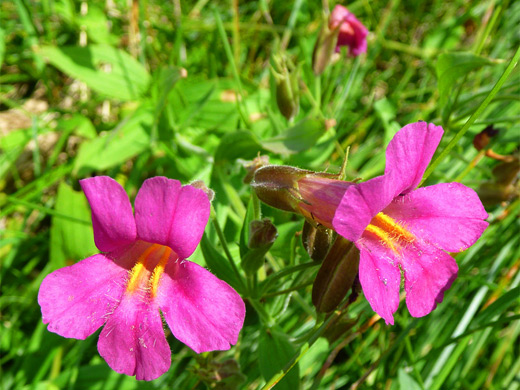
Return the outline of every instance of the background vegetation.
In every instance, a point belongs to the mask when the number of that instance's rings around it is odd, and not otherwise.
[[[1,389],[257,389],[282,377],[276,389],[520,389],[520,240],[518,196],[501,198],[508,185],[514,188],[517,172],[507,184],[503,182],[504,166],[488,155],[518,156],[520,128],[520,79],[518,68],[520,33],[520,2],[493,0],[474,2],[462,1],[360,0],[345,4],[370,30],[367,55],[350,59],[344,51],[317,81],[311,70],[312,51],[324,15],[320,1],[197,1],[117,0],[78,2],[71,0],[17,0],[0,2],[0,242],[1,276],[0,317]],[[361,296],[326,329],[311,304],[310,293],[317,269],[300,243],[301,217],[262,206],[262,216],[270,218],[280,233],[257,276],[246,279],[240,267],[244,238],[252,213],[244,162],[262,153],[273,163],[337,172],[349,145],[348,179],[373,177],[383,172],[385,146],[399,128],[420,119],[443,125],[445,134],[426,184],[459,181],[479,191],[489,211],[490,226],[473,248],[456,255],[460,275],[436,310],[422,319],[411,318],[402,303],[396,315],[396,326],[386,326]],[[247,318],[238,344],[229,351],[196,354],[169,335],[173,353],[171,371],[149,383],[112,372],[96,351],[97,334],[83,341],[62,338],[45,330],[36,298],[40,283],[49,272],[95,253],[89,208],[77,180],[99,174],[110,175],[122,183],[132,199],[145,179],[159,174],[186,182],[202,180],[216,192],[213,215],[201,245],[192,258],[235,287],[247,301]],[[301,91],[301,113],[290,123],[278,112],[270,66],[274,54],[285,52],[298,65]],[[500,131],[481,152],[472,145],[473,137],[490,124]],[[291,359],[301,358],[288,374],[279,374]],[[232,269],[230,261],[240,270],[238,275]]]

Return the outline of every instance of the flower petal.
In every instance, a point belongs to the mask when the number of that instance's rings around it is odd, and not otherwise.
[[[49,325],[47,330],[69,338],[84,339],[96,331],[106,320],[107,315],[112,312],[119,301],[124,289],[124,280],[128,270],[101,253],[81,261],[71,266],[59,269],[48,275],[41,284],[38,296],[38,302],[41,307],[43,322]]]
[[[98,351],[110,367],[117,372],[132,376],[135,375],[137,380],[154,380],[169,370],[171,362],[171,352],[165,337],[162,323],[157,304],[139,291],[133,293],[125,293],[118,307],[110,316],[100,335],[98,342]]]
[[[234,289],[202,267],[189,261],[181,262],[173,262],[169,261],[160,282],[157,297],[157,302],[174,336],[198,353],[215,350],[226,350],[230,348],[230,344],[236,344],[245,316],[245,304]]]
[[[346,191],[336,211],[332,224],[337,233],[349,240],[354,242],[359,239],[374,216],[387,207],[398,193],[398,189],[399,181],[391,171],[390,173],[372,179],[365,182],[350,186]]]
[[[437,304],[442,302],[445,291],[450,287],[452,283],[457,277],[458,267],[454,259],[443,251],[430,244],[418,239],[410,247],[404,248],[401,260],[399,261],[404,272],[405,280],[406,302],[411,315],[414,317],[421,317],[426,315],[436,308]]]
[[[109,177],[105,176],[98,176],[96,177],[80,180],[80,184],[87,198],[92,210],[92,219],[95,243],[98,249],[103,252],[109,252],[128,244],[132,243],[136,237],[136,227],[131,205],[125,190],[116,181]]]
[[[399,268],[392,258],[388,253],[388,249],[384,247],[376,240],[372,239],[363,238],[355,243],[360,251],[359,278],[365,296],[374,311],[378,314],[385,320],[386,324],[394,324],[393,314],[397,310],[399,303],[399,295],[401,276]]]
[[[417,122],[405,126],[393,137],[388,146],[386,153],[386,163],[385,174],[391,171],[397,172],[396,178],[400,180],[399,193],[406,193],[412,190],[419,184],[428,165],[443,135],[443,130],[441,126],[437,126],[423,122]]]
[[[139,239],[168,246],[176,252],[181,259],[187,258],[193,253],[201,238],[209,216],[210,206],[207,196],[202,190],[189,186],[181,187],[180,181],[159,177],[155,177],[145,181],[138,194],[135,201],[135,217]]]
[[[394,200],[383,212],[396,220],[404,222],[404,224],[413,234],[422,238],[429,242],[437,244],[441,248],[450,252],[456,252],[464,250],[476,242],[488,225],[484,220],[487,214],[476,192],[460,183],[443,183],[432,186],[420,188]]]
[[[205,229],[210,213],[210,203],[206,194],[203,190],[187,185],[182,188],[179,195],[177,207],[169,237],[170,247],[179,255],[180,259],[186,259],[193,253],[200,241]]]
[[[163,245],[168,245],[168,239],[177,205],[177,201],[181,187],[181,183],[176,180],[168,179],[164,177],[154,177],[149,179],[145,180],[135,199],[135,218],[137,227],[138,237],[142,240]]]

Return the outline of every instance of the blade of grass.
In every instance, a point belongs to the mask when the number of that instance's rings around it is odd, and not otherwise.
[[[517,64],[520,58],[520,46],[501,76],[491,91],[474,112],[465,124],[451,140],[436,159],[432,162],[426,171],[420,184],[424,183],[429,176],[456,145],[458,142],[465,134],[478,117],[482,114],[494,97],[498,92]]]

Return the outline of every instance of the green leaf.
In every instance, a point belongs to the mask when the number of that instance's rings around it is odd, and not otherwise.
[[[122,122],[120,126],[105,134],[82,144],[80,148],[74,164],[73,173],[83,175],[96,170],[105,170],[112,167],[117,166],[147,150],[150,144],[150,136],[148,132],[153,120],[153,108],[149,106],[142,106],[134,114]]]
[[[398,380],[400,388],[400,390],[422,390],[421,386],[403,369],[401,367],[398,372]]]
[[[45,58],[53,65],[65,73],[86,83],[90,88],[103,95],[124,101],[137,99],[144,95],[148,87],[150,76],[144,67],[136,60],[126,52],[107,45],[90,45],[85,47],[69,46],[60,47],[44,46],[39,49],[37,53]]]
[[[250,131],[234,131],[236,132],[226,134],[222,139],[215,153],[215,164],[225,161],[233,161],[238,158],[251,159],[255,157],[258,152],[262,150],[262,147],[255,136]]]
[[[440,55],[436,65],[436,71],[438,82],[438,87],[441,107],[444,107],[448,101],[449,94],[453,91],[453,88],[457,81],[472,71],[478,69],[483,66],[492,64],[491,60],[470,53],[460,52],[454,53],[444,53]]]
[[[261,143],[264,148],[272,152],[285,155],[294,154],[313,147],[324,133],[326,129],[324,119],[308,118],[299,122],[294,126],[290,128],[284,133],[275,137],[262,141]]]
[[[69,118],[61,119],[58,121],[57,128],[63,132],[68,134],[73,133],[76,135],[83,137],[87,139],[93,139],[97,137],[97,133],[92,123],[88,118],[81,114],[75,113]]]
[[[258,359],[260,371],[264,379],[268,381],[284,367],[296,353],[296,349],[289,340],[287,335],[273,329],[267,329],[260,334],[258,349]],[[297,390],[300,388],[299,369],[299,365],[296,365],[293,369],[286,374],[280,382],[276,384],[276,390]]]
[[[93,229],[90,223],[90,212],[87,200],[83,193],[75,191],[69,186],[62,182],[58,188],[55,206],[55,211],[65,216],[53,216],[51,221],[50,242],[50,260],[53,264],[53,268],[59,268],[64,266],[71,262],[75,262],[91,255],[97,252],[93,237]]]
[[[77,17],[77,23],[85,28],[89,39],[96,43],[117,45],[119,41],[118,37],[109,33],[107,17],[105,12],[92,4],[89,4],[87,15]]]
[[[241,284],[232,269],[228,261],[212,244],[207,237],[205,232],[199,244],[207,266],[218,278],[223,280],[240,292],[241,288]]]

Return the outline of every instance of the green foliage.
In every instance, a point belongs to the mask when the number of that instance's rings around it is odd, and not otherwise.
[[[368,179],[383,173],[385,146],[400,127],[420,119],[442,125],[446,133],[427,173],[426,185],[457,181],[474,189],[489,188],[499,191],[494,170],[499,164],[489,153],[518,159],[520,126],[519,38],[520,2],[508,1],[466,2],[393,1],[351,2],[347,6],[370,31],[367,54],[351,59],[343,49],[318,78],[312,73],[312,51],[324,16],[321,2],[251,2],[121,1],[17,0],[0,2],[0,313],[0,380],[2,389],[261,389],[278,382],[274,389],[520,389],[520,267],[518,178],[516,195],[487,204],[490,226],[476,244],[463,253],[455,254],[460,274],[437,309],[424,318],[411,319],[403,299],[391,328],[375,315],[362,293],[347,309],[318,316],[311,301],[312,286],[319,266],[310,259],[301,242],[302,218],[258,203],[245,179],[249,160],[266,154],[271,164],[285,164],[318,171],[339,172],[347,146],[351,148],[346,171],[347,180]],[[204,266],[239,292],[246,302],[247,316],[238,344],[229,350],[197,354],[168,334],[172,355],[172,368],[157,380],[145,383],[112,371],[96,351],[97,333],[82,341],[65,339],[47,331],[36,300],[41,280],[52,271],[96,253],[88,204],[77,181],[95,175],[109,175],[121,182],[132,200],[145,178],[161,175],[187,182],[202,180],[215,191],[210,220],[199,247],[190,259]],[[294,118],[286,121],[276,104],[276,82],[268,66],[279,53],[289,58],[297,70],[300,109]],[[253,253],[248,246],[251,220],[273,222],[278,234],[273,244]],[[490,124],[499,130],[484,151],[475,150],[472,138]]]

